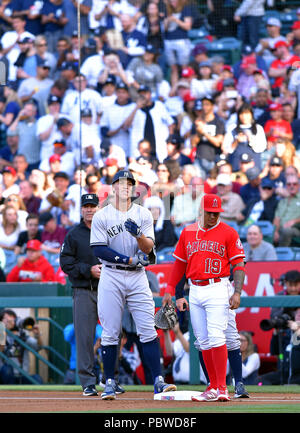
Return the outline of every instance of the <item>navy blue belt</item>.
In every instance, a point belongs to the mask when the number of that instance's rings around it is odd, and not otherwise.
[[[141,267],[134,266],[132,267],[127,266],[129,267],[127,267],[116,265],[104,265],[107,267],[113,269],[121,270],[126,271],[138,271],[143,269],[142,265]]]

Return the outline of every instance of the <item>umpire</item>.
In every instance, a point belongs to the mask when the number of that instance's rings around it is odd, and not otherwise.
[[[81,198],[81,222],[70,230],[66,236],[60,252],[60,264],[62,269],[68,276],[73,288],[73,319],[75,332],[77,351],[77,363],[78,373],[84,396],[94,396],[98,395],[96,388],[97,377],[94,372],[94,343],[96,326],[98,322],[97,303],[97,292],[101,269],[101,265],[90,247],[90,233],[92,218],[99,208],[99,200],[96,194],[84,194]]]

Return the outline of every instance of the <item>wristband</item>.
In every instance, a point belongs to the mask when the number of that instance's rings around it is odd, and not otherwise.
[[[240,270],[244,272],[245,272],[245,267],[243,266],[238,266],[234,268],[233,267],[233,272],[238,271],[236,270]]]

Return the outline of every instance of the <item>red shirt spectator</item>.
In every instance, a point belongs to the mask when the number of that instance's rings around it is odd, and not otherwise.
[[[300,61],[300,57],[295,55],[291,54],[289,50],[289,46],[287,42],[282,40],[277,42],[274,46],[275,52],[277,59],[272,62],[269,70],[269,77],[274,78],[274,82],[272,85],[273,88],[279,88],[285,79],[287,75],[287,69],[293,65],[293,63]]]
[[[23,262],[15,266],[8,274],[6,280],[8,282],[44,282],[55,281],[54,269],[42,254],[41,247],[41,241],[36,239],[28,241],[27,246],[27,250],[26,254],[27,256]]]
[[[292,129],[290,123],[282,118],[282,105],[277,103],[272,103],[269,108],[271,117],[271,119],[266,122],[264,128],[268,143],[272,145],[278,138],[287,138],[292,141],[293,135]]]

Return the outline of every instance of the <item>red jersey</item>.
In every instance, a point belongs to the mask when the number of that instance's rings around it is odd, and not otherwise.
[[[300,57],[296,56],[297,55],[292,55],[288,60],[284,61],[279,59],[275,60],[271,63],[271,68],[278,69],[286,69],[291,66],[295,63],[299,63],[300,59]],[[277,88],[281,86],[285,79],[284,77],[277,77],[276,79],[275,77],[274,83],[272,86],[273,88]]]
[[[203,229],[198,222],[185,227],[181,234],[173,255],[177,259],[187,263],[186,272],[186,277],[195,280],[204,280],[219,277],[228,277],[230,274],[230,264],[233,265],[242,261],[245,257],[243,246],[236,230],[224,223],[219,221],[217,225],[209,229]]]
[[[11,270],[7,276],[7,282],[32,282],[37,274],[42,274],[42,278],[41,282],[46,282],[55,281],[54,269],[44,256],[42,256],[35,262],[31,262],[26,258],[21,266],[16,266]]]
[[[265,134],[269,133],[272,128],[273,128],[273,134],[268,137],[267,138],[268,141],[275,142],[279,137],[278,133],[285,133],[292,134],[293,132],[291,126],[289,122],[283,119],[279,121],[276,121],[272,119],[269,119],[265,124],[264,128]]]

